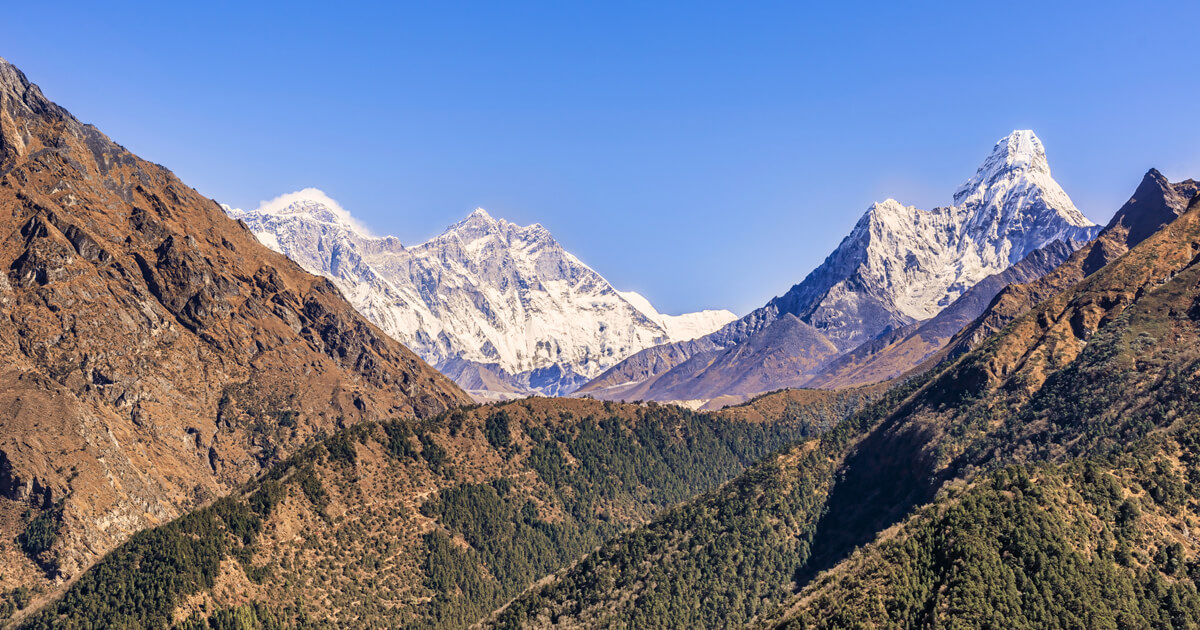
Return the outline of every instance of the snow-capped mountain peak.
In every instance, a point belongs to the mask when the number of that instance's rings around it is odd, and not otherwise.
[[[495,218],[482,208],[476,208],[471,214],[450,226],[442,233],[434,237],[422,245],[451,240],[456,240],[469,247],[482,240],[491,238],[497,243],[507,246],[517,242],[529,244],[541,243],[558,247],[558,243],[545,227],[538,223],[525,226],[520,226],[502,218]],[[481,245],[475,245],[476,250]]]
[[[1100,229],[1082,216],[1051,176],[1044,148],[1032,131],[1015,131],[998,142],[980,168],[954,196],[955,204],[925,211],[889,198],[871,205],[836,249],[798,284],[760,308],[695,342],[644,352],[581,389],[584,393],[618,398],[627,396],[649,400],[707,400],[728,395],[748,395],[784,386],[805,386],[809,378],[842,353],[916,322],[932,318],[988,276],[1003,271],[1033,251],[1052,244],[1060,251],[1075,249],[1081,241],[1091,240]],[[778,362],[759,351],[793,349]]]
[[[955,205],[965,205],[981,199],[982,194],[1005,178],[1021,177],[1026,174],[1034,174],[1049,177],[1050,170],[1044,147],[1039,138],[1031,130],[1016,130],[996,143],[991,153],[973,176],[964,183],[954,194],[953,200]]]
[[[1088,241],[1101,229],[1082,215],[1051,175],[1044,145],[1032,131],[1016,130],[999,141],[973,176],[954,193],[954,204],[924,211],[889,198],[871,205],[850,234],[818,269],[776,302],[779,312],[793,312],[847,349],[885,330],[932,317],[974,284],[1016,262],[1033,251],[1057,240]]]
[[[298,191],[281,195],[273,199],[261,202],[254,212],[279,217],[298,216],[310,218],[315,221],[340,226],[363,236],[370,236],[371,232],[367,227],[356,219],[323,191],[317,188],[310,187]]]
[[[888,198],[883,201],[873,203],[864,214],[860,222],[866,225],[874,224],[882,226],[899,228],[898,222],[909,220],[916,208],[912,206],[907,206],[892,198]]]
[[[1095,225],[1078,210],[1065,192],[1052,177],[1044,146],[1038,137],[1031,130],[1015,130],[996,144],[992,152],[974,175],[955,192],[953,199],[956,206],[974,207],[999,212],[1019,206],[1027,206],[1034,211],[1044,210],[1053,213],[1057,219],[1070,226],[1088,228]],[[1003,220],[1010,222],[1017,217],[1011,214],[1002,216]],[[1024,212],[1027,217],[1032,212]]]
[[[507,379],[515,392],[563,393],[631,354],[657,344],[704,335],[736,318],[729,311],[709,311],[679,316],[660,315],[644,298],[622,295],[599,274],[564,249],[541,224],[522,226],[491,216],[481,207],[426,242],[405,248],[394,237],[373,237],[334,201],[309,192],[280,196],[287,203],[270,203],[251,213],[227,208],[229,214],[246,222],[262,243],[289,256],[309,270],[329,277],[364,315],[433,364],[468,379],[479,374],[469,363],[490,371],[495,379]]]
[[[448,227],[446,231],[448,233],[474,229],[474,230],[493,231],[501,228],[509,222],[502,219],[497,219],[493,217],[482,207],[478,207],[463,219]]]

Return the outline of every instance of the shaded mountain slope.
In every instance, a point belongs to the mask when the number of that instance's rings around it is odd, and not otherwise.
[[[797,596],[783,612],[755,627],[790,628],[843,628],[856,626],[1045,628],[1050,627],[1125,628],[1186,628],[1200,623],[1200,597],[1195,586],[1197,545],[1186,532],[1197,515],[1195,486],[1184,480],[1195,473],[1196,451],[1189,445],[1182,450],[1183,462],[1171,452],[1178,444],[1147,441],[1120,455],[1083,460],[1060,466],[1035,465],[1015,466],[945,490],[893,532],[859,552]]]
[[[661,514],[653,523],[612,540],[571,567],[527,591],[491,616],[482,628],[739,628],[786,599],[792,592],[788,581],[812,553],[811,536],[828,498],[841,454],[859,434],[912,390],[896,388],[867,409],[823,435],[770,456],[721,488]]]
[[[791,314],[785,314],[746,341],[725,350],[697,354],[653,380],[654,395],[669,400],[685,401],[711,398],[711,391],[718,391],[727,397],[743,397],[783,387],[798,387],[808,381],[813,371],[838,354],[838,348],[815,328]]]
[[[9,542],[35,528],[40,536],[21,550],[5,544],[0,555],[0,587],[50,587],[52,578],[73,576],[137,530],[169,520],[228,491],[322,432],[370,418],[428,416],[469,401],[460,389],[358,315],[331,284],[261,246],[249,232],[162,167],[141,160],[51,102],[12,65],[0,60],[0,326],[0,536]]]
[[[1192,462],[1192,438],[1200,429],[1200,245],[1200,198],[1195,198],[1185,213],[1116,260],[1019,317],[977,349],[897,387],[876,404],[823,435],[781,452],[717,491],[664,514],[652,524],[613,541],[497,612],[485,627],[730,628],[800,617],[811,610],[813,623],[835,626],[812,602],[837,602],[808,595],[838,577],[848,597],[867,577],[856,572],[852,550],[865,546],[870,554],[892,538],[918,556],[938,550],[920,536],[919,510],[967,483],[984,489],[988,475],[1012,465],[1052,467],[1044,499],[1055,520],[1065,513],[1048,490],[1070,475],[1073,463],[1100,458],[1121,469],[1114,480],[1119,498],[1148,492],[1156,503],[1159,483],[1175,496],[1175,509],[1147,505],[1148,521],[1184,531],[1198,507],[1195,498],[1179,498],[1182,482],[1176,461]],[[1137,566],[1117,567],[1105,556],[1097,570],[1114,573],[1132,598],[1122,610],[1097,609],[1096,619],[1126,617],[1144,628],[1180,609],[1185,627],[1197,608],[1196,585],[1178,571],[1160,570],[1144,559],[1151,553],[1177,557],[1176,564],[1194,562],[1199,545],[1157,528],[1140,540],[1125,538]],[[1043,534],[1036,519],[1024,522],[1006,516],[1007,503],[979,493],[984,504],[974,519],[1013,533],[1008,568]],[[937,603],[937,590],[911,580],[929,580],[929,574],[913,572],[871,582],[879,596],[867,598],[862,618],[887,624],[885,598],[913,593]],[[976,610],[1036,616],[1036,609],[987,609],[1004,601],[984,592],[993,578],[967,571],[953,583],[980,597],[962,603]],[[1081,571],[1064,577],[1086,588],[1085,597],[1103,597],[1103,575]],[[1067,541],[1045,520],[1044,550]],[[1079,513],[1080,524],[1105,519],[1112,507],[1090,503],[1100,517]],[[1064,582],[1038,581],[1034,584],[1070,596]],[[1086,558],[1090,551],[1082,543],[1071,550]],[[1002,490],[1013,484],[995,477]],[[910,537],[905,524],[917,523]]]
[[[575,391],[573,395],[594,397],[607,400],[632,401],[648,399],[647,395],[656,384],[659,378],[690,358],[708,353],[715,354],[722,347],[708,337],[661,345],[641,350],[607,370]]]

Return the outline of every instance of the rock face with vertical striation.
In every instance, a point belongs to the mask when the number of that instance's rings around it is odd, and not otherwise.
[[[359,315],[328,280],[312,275],[260,244],[247,229],[163,168],[140,159],[50,101],[11,64],[0,62],[0,353],[0,539],[12,541],[33,518],[55,533],[22,552],[7,544],[0,550],[0,589],[72,577],[137,530],[163,522],[229,491],[319,434],[363,420],[390,417],[426,417],[470,400],[460,389]]]

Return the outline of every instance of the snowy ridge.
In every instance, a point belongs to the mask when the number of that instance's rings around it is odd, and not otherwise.
[[[542,225],[518,226],[479,209],[425,243],[406,248],[394,237],[373,237],[332,200],[314,188],[279,197],[253,212],[226,208],[228,214],[245,222],[262,243],[288,256],[309,271],[330,278],[360,312],[432,364],[487,391],[564,394],[628,356],[647,347],[704,335],[736,318],[729,311],[707,311],[679,316],[660,315],[641,295],[620,293],[595,271],[565,250]]]

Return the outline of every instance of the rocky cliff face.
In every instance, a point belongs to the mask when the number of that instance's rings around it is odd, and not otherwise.
[[[71,577],[138,529],[171,519],[189,508],[225,494],[317,434],[361,420],[399,416],[424,417],[470,401],[461,390],[360,316],[328,280],[308,274],[290,261],[262,246],[249,231],[162,167],[141,160],[50,101],[14,67],[0,59],[0,331],[0,535],[10,541],[38,515],[53,533],[44,549],[35,544],[25,555],[6,544],[0,556],[0,586],[43,584],[47,578]]]
[[[296,199],[279,207],[265,206],[254,211],[228,210],[231,215],[246,222],[263,243],[289,256],[311,272],[328,276],[363,314],[479,397],[530,394],[559,395],[568,393],[609,367],[643,348],[703,336],[736,318],[729,311],[706,311],[678,316],[662,315],[641,295],[616,291],[609,282],[562,247],[542,225],[520,226],[490,216],[481,208],[426,243],[405,248],[395,237],[371,237],[317,190],[296,192]]]
[[[711,347],[694,356],[678,345],[670,351],[653,349],[640,356],[639,363],[665,366],[676,374],[654,373],[640,384],[621,380],[636,371],[619,365],[579,390],[581,394],[621,398],[636,390],[642,397],[657,400],[712,398],[736,392],[722,390],[723,378],[715,375],[768,367],[724,364],[717,353],[746,342],[764,331],[783,315],[791,314],[814,329],[823,339],[806,330],[802,335],[820,346],[827,340],[839,349],[829,359],[890,332],[933,317],[983,279],[1000,272],[1037,250],[1056,241],[1079,243],[1091,240],[1100,229],[1085,218],[1052,178],[1042,143],[1031,131],[1016,131],[998,142],[977,173],[954,193],[954,205],[925,211],[890,200],[872,205],[834,252],[803,281],[762,308],[704,338]],[[748,381],[784,387],[814,374],[785,371],[771,375],[766,372]],[[805,369],[820,370],[821,362],[805,362]],[[725,361],[751,355],[727,352]],[[655,354],[662,360],[648,361],[649,354]],[[683,357],[673,364],[667,357]],[[714,375],[709,381],[701,373]]]

